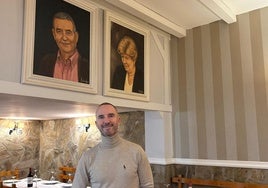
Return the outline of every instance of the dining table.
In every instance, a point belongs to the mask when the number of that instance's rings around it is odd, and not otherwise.
[[[72,184],[70,183],[65,183],[55,180],[56,181],[48,180],[44,180],[39,178],[35,178],[33,181],[33,188],[71,188],[72,186]],[[20,180],[15,179],[5,180],[3,181],[3,185],[7,186],[8,187],[12,187],[12,184],[16,183],[16,188],[27,188],[27,178],[23,178],[25,179],[18,179]]]

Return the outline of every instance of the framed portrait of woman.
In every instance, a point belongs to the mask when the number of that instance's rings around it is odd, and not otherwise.
[[[105,62],[104,69],[105,67],[104,82],[104,94],[108,96],[145,101],[149,101],[149,29],[142,23],[115,13],[109,11],[105,11]]]
[[[24,24],[25,22],[24,33],[23,62],[22,83],[67,90],[90,93],[97,93],[96,78],[97,63],[96,49],[97,39],[96,35],[99,33],[96,26],[98,17],[98,7],[85,0],[55,0],[51,1],[43,0],[26,0],[25,6]]]

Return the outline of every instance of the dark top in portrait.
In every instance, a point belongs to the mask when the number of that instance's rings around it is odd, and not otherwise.
[[[55,64],[56,64],[57,54],[57,53],[53,54],[47,54],[40,62],[37,72],[34,73],[40,75],[44,76],[53,77]],[[82,57],[83,56],[79,55],[78,62],[78,80],[79,82],[89,84],[89,63],[87,59]]]
[[[126,72],[123,65],[118,65],[120,66],[117,66],[115,71],[113,77],[111,88],[115,89],[124,90],[124,86],[125,82]],[[132,92],[144,94],[144,72],[140,69],[137,67],[136,66],[136,70],[134,78],[133,87]]]

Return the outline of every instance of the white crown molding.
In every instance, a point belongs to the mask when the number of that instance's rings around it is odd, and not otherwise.
[[[186,29],[174,23],[151,10],[134,0],[106,0],[106,1],[115,6],[130,13],[135,16],[169,33],[177,37],[181,38],[186,36]]]
[[[163,165],[176,164],[176,162],[175,158],[153,158],[149,157],[149,160],[150,164],[156,164]]]
[[[229,24],[232,23],[236,22],[236,16],[230,8],[221,0],[199,0],[200,2],[210,10],[216,15],[227,23]]]
[[[217,160],[199,159],[195,159],[175,158],[170,158],[166,159],[160,158],[149,158],[150,163],[152,164],[167,165],[172,164],[191,165],[211,166],[225,167],[244,168],[263,169],[268,169],[268,162],[251,161],[247,161],[229,160]]]

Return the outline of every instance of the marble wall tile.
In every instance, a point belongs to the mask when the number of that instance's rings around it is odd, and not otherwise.
[[[119,128],[119,134],[124,138],[130,141],[139,144],[144,150],[145,148],[145,127],[144,112],[136,111],[138,112],[132,112],[120,113],[121,121]]]
[[[22,130],[21,134],[17,134],[17,132],[13,130],[12,134],[9,134],[9,130],[14,128],[14,120],[0,120],[0,170],[12,170],[16,168],[21,169],[21,176],[26,176],[28,172],[30,167],[38,168],[39,164],[39,160],[40,138],[40,121],[18,121],[18,127]]]

